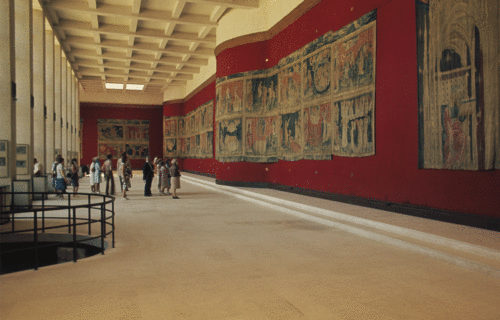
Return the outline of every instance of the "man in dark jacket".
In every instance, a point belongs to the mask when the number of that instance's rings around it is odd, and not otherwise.
[[[143,179],[145,182],[144,196],[152,196],[151,188],[152,182],[154,175],[154,169],[153,164],[149,162],[149,157],[146,157],[146,162],[143,167]]]

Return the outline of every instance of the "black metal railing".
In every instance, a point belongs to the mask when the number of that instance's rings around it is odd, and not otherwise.
[[[73,247],[73,262],[78,260],[77,247],[81,244],[98,243],[101,253],[104,254],[105,248],[105,238],[110,235],[113,249],[115,245],[115,226],[114,197],[97,194],[80,193],[76,194],[66,193],[63,200],[56,198],[59,194],[47,192],[0,192],[1,199],[0,204],[0,213],[3,223],[0,227],[0,239],[13,235],[33,235],[32,246],[28,246],[18,249],[0,252],[0,255],[10,254],[25,250],[34,250],[35,254],[33,264],[35,271],[39,266],[38,252],[42,249],[49,246],[58,246]],[[51,230],[59,234],[72,235],[71,241],[59,241],[48,244],[40,241],[40,236]],[[15,204],[15,196],[25,195],[31,199],[30,204]],[[93,232],[93,226],[99,228]]]

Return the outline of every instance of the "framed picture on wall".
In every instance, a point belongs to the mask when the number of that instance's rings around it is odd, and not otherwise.
[[[0,178],[4,178],[8,177],[8,141],[6,140],[0,140]]]
[[[16,147],[16,170],[17,174],[22,175],[28,175],[29,173],[28,162],[29,164],[29,147],[28,145],[18,144]]]

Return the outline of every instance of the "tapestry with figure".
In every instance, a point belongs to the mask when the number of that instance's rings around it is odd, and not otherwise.
[[[338,30],[328,32],[282,59],[272,68],[245,72],[218,78],[216,84],[217,103],[215,112],[218,136],[216,141],[217,159],[223,161],[274,162],[281,159],[293,161],[303,159],[323,160],[332,159],[332,155],[352,157],[362,157],[375,154],[374,132],[375,118],[376,11],[373,11]],[[233,106],[237,99],[238,107]]]
[[[101,158],[106,158],[109,153],[115,157],[117,157],[126,151],[130,159],[140,159],[145,157],[149,152],[149,120],[133,120],[111,119],[97,119],[98,139],[98,156]]]
[[[207,102],[185,115],[176,117],[164,117],[164,144],[163,148],[164,152],[164,157],[171,158],[177,157],[184,158],[213,158],[213,142],[213,100]],[[207,142],[209,136],[211,141]]]
[[[435,0],[416,0],[417,16],[417,55],[418,77],[419,119],[419,168],[459,170],[487,170],[500,167],[500,108],[500,81],[498,53],[500,43],[498,14],[500,5],[498,1],[478,0],[459,0],[455,1]]]

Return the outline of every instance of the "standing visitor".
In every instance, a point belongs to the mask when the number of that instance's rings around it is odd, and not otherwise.
[[[131,172],[131,166],[126,153],[127,152],[123,152],[121,158],[120,158],[118,167],[120,168],[119,171],[119,176],[121,177],[122,185],[122,200],[128,200],[126,193],[131,186],[130,180],[132,176]]]
[[[162,159],[157,159],[159,158],[155,157],[154,163],[153,163],[155,167],[155,174],[157,175],[158,179],[158,183],[157,183],[159,195],[162,195],[161,180],[160,172],[161,168],[163,162]]]
[[[94,157],[93,160],[92,164],[90,166],[90,183],[92,191],[96,193],[100,193],[101,173],[100,163],[98,157]]]
[[[145,181],[144,196],[152,196],[151,188],[152,182],[154,175],[154,168],[153,164],[149,162],[149,157],[150,156],[146,157],[146,161],[143,167],[143,180]]]
[[[52,178],[53,186],[55,189],[57,174],[57,172],[56,172],[58,164],[59,164],[59,160],[62,156],[61,155],[57,155],[51,169],[52,173]]]
[[[43,164],[40,162],[35,158],[34,161],[34,176],[38,177],[43,175]]]
[[[73,187],[73,193],[76,194],[78,193],[79,185],[79,170],[77,160],[78,159],[74,158],[71,163],[71,183]],[[73,197],[77,197],[76,195]]]
[[[66,190],[67,186],[66,181],[64,167],[64,158],[60,157],[58,160],[58,164],[56,167],[56,171],[55,188],[57,193],[61,193],[57,197],[60,199],[64,199],[64,195],[62,194],[66,193]]]
[[[179,168],[177,159],[173,159],[172,162],[171,166],[169,170],[171,177],[172,181],[171,182],[171,186],[173,189],[173,199],[180,199],[177,196],[176,190],[181,188],[180,187],[180,170]]]
[[[104,170],[104,175],[106,182],[106,195],[115,195],[115,185],[113,173],[112,168],[112,154],[108,154],[107,159],[104,163],[102,167],[103,172]]]
[[[160,182],[160,195],[169,195],[170,183],[170,181],[167,167],[165,162],[164,162],[160,160],[159,162],[160,166],[159,172],[160,172],[159,178]],[[167,188],[167,193],[164,193],[165,188]]]

